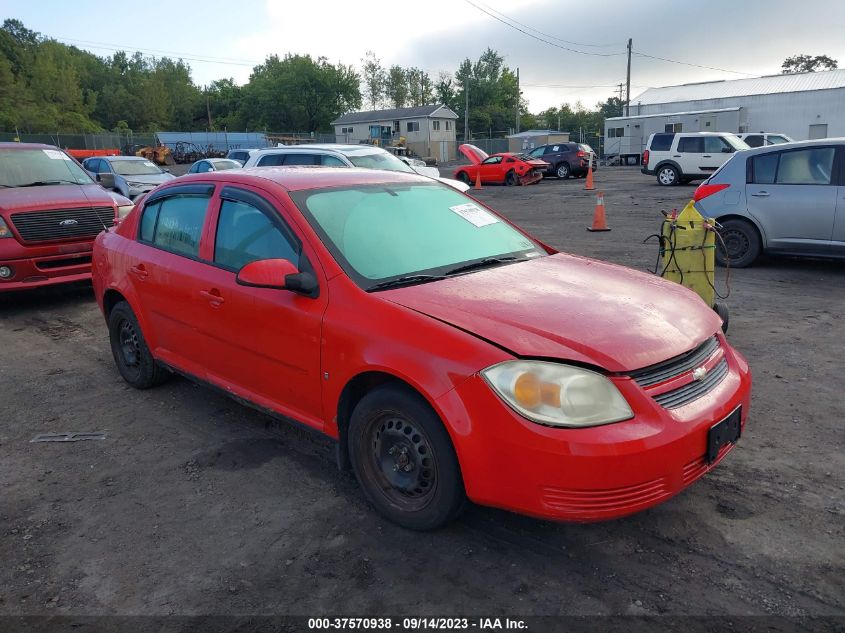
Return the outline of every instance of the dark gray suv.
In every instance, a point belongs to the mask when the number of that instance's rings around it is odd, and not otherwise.
[[[590,146],[582,143],[573,142],[557,143],[539,146],[527,153],[532,157],[541,159],[551,165],[545,175],[565,179],[571,176],[582,177],[587,175],[590,158],[592,155],[592,171],[597,170],[597,156]]]

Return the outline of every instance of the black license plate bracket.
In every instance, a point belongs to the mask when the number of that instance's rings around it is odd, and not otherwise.
[[[705,461],[709,464],[715,461],[722,447],[729,443],[735,444],[741,436],[741,407],[737,407],[732,413],[709,429],[707,437],[707,449],[705,457]]]

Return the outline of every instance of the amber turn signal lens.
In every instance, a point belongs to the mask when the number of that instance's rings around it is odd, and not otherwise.
[[[541,401],[541,383],[538,377],[532,373],[522,373],[515,381],[513,389],[514,398],[521,406],[532,409],[538,406]]]

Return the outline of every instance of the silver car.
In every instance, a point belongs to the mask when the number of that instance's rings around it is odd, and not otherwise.
[[[102,156],[86,158],[82,163],[83,168],[98,182],[106,189],[113,190],[134,201],[138,197],[149,192],[161,183],[166,182],[175,178],[169,171],[161,169],[151,161],[145,158],[133,156]]]
[[[715,217],[722,226],[716,252],[717,264],[740,268],[751,265],[760,253],[845,258],[845,137],[772,145],[738,152],[697,189],[694,196],[696,209],[706,217]]]

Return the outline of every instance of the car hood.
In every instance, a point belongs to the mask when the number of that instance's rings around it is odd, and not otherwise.
[[[521,263],[501,266],[439,281],[381,292],[383,298],[454,326],[503,348],[520,357],[551,358],[593,364],[614,372],[627,372],[663,361],[693,348],[720,329],[720,319],[698,296],[678,284],[628,268],[571,255],[558,254]]]
[[[166,173],[161,174],[143,175],[121,175],[122,178],[128,182],[157,185],[171,180],[175,178],[172,174]]]
[[[444,184],[448,185],[461,192],[465,192],[470,189],[469,185],[459,180],[448,178],[443,177],[439,177],[435,179]]]
[[[8,212],[83,207],[91,206],[96,207],[113,207],[115,202],[111,195],[97,184],[92,183],[87,185],[66,184],[0,189],[0,211]]]
[[[490,156],[487,153],[476,146],[469,144],[463,144],[458,147],[458,150],[473,164],[478,164]]]

